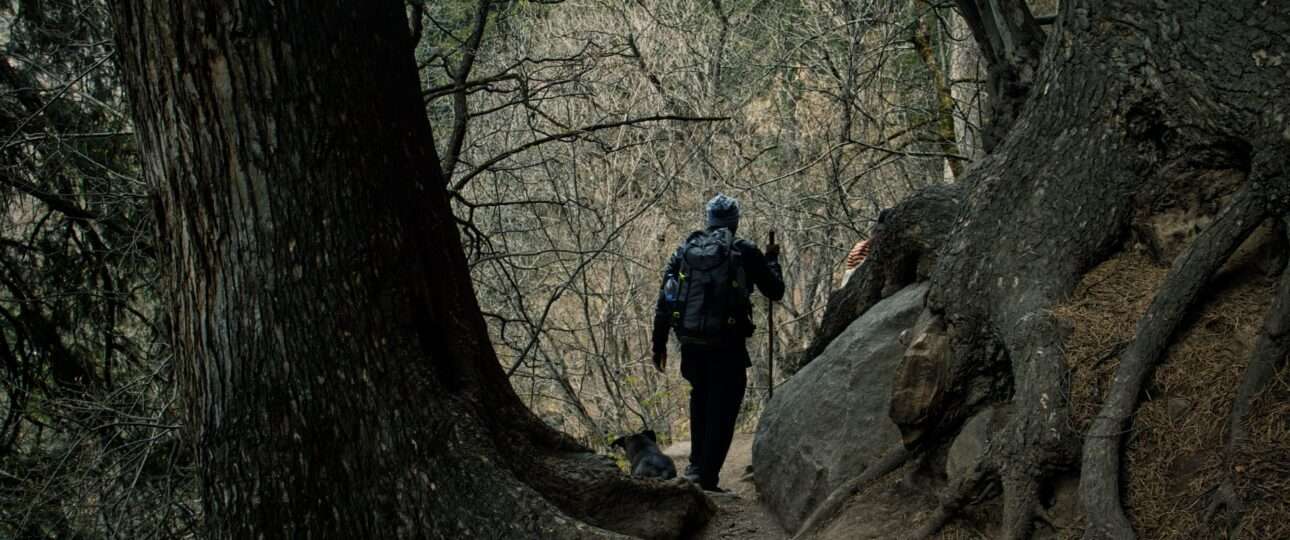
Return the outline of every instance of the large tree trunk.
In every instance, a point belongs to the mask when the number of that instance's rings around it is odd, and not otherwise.
[[[1249,44],[1285,50],[1284,32],[1290,19],[1285,12],[1254,1],[1217,4],[1201,1],[1165,5],[1133,0],[1063,2],[1061,16],[1029,98],[1008,135],[973,172],[968,203],[933,280],[930,309],[945,312],[953,339],[955,381],[943,407],[949,410],[983,385],[973,381],[994,359],[1006,361],[1007,370],[999,372],[1013,388],[1011,419],[990,446],[991,465],[1004,487],[1004,530],[1007,537],[1028,536],[1040,484],[1054,471],[1076,465],[1067,399],[1069,378],[1058,327],[1048,309],[1068,294],[1086,270],[1125,246],[1136,206],[1167,186],[1212,169],[1238,168],[1249,172],[1254,198],[1272,195],[1266,184],[1286,182],[1282,172],[1258,156],[1284,152],[1286,141],[1280,121],[1268,122],[1260,107],[1286,110],[1285,67],[1260,63]],[[1106,455],[1085,448],[1082,487],[1086,508],[1118,507],[1118,467],[1089,461]],[[1090,511],[1090,535],[1100,534],[1110,513]],[[1140,332],[1154,332],[1161,319],[1140,324]],[[1181,275],[1203,281],[1209,273],[1186,270]],[[1238,217],[1259,222],[1263,213]],[[1125,389],[1136,399],[1140,386]],[[1100,445],[1105,439],[1090,439],[1085,445]],[[1192,250],[1207,248],[1201,241]]]
[[[515,397],[492,351],[475,299],[421,100],[402,1],[120,1],[113,6],[121,57],[145,160],[145,176],[156,191],[175,349],[191,432],[200,456],[207,523],[211,537],[287,536],[334,537],[611,537],[605,529],[659,538],[702,523],[712,510],[698,490],[678,484],[648,486],[625,479],[616,469],[540,423]]]
[[[991,103],[985,136],[986,155],[964,175],[961,207],[951,233],[929,250],[938,253],[927,309],[944,320],[952,348],[939,369],[920,366],[901,381],[928,401],[892,407],[912,449],[941,448],[974,411],[997,402],[1009,402],[1013,413],[989,443],[982,466],[972,476],[957,481],[942,495],[943,508],[923,532],[930,534],[953,513],[977,497],[986,481],[998,481],[1003,487],[1003,537],[1029,537],[1043,484],[1058,470],[1079,468],[1083,443],[1083,500],[1089,509],[1089,537],[1132,537],[1119,508],[1119,445],[1106,442],[1122,435],[1120,420],[1135,408],[1141,380],[1159,358],[1156,348],[1169,340],[1177,309],[1186,309],[1211,267],[1252,223],[1287,212],[1287,166],[1290,63],[1290,13],[1272,3],[1250,0],[1219,3],[1197,0],[1164,3],[1141,0],[1067,0],[1035,63],[1029,60],[1038,32],[1023,2],[1006,0],[959,1],[991,66]],[[1157,294],[1163,314],[1138,324],[1142,345],[1123,355],[1107,421],[1114,423],[1086,442],[1070,429],[1069,370],[1064,359],[1062,330],[1050,312],[1092,267],[1129,246],[1135,220],[1149,215],[1160,195],[1219,169],[1244,179],[1247,193],[1230,212],[1232,223],[1194,243],[1175,266],[1177,276]],[[878,258],[869,273],[893,273],[895,261]],[[867,295],[857,295],[847,307],[864,306]],[[814,350],[833,337],[824,334]]]

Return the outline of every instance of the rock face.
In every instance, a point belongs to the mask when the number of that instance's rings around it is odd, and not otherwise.
[[[908,338],[903,361],[898,367],[893,378],[892,395],[890,403],[889,417],[900,429],[905,446],[912,448],[936,420],[941,401],[951,377],[949,340],[941,317],[932,315],[929,310],[924,310],[911,330],[907,332]]]
[[[833,490],[882,457],[885,452],[901,445],[901,433],[887,416],[893,376],[905,350],[898,336],[912,326],[922,310],[927,287],[922,284],[908,287],[873,306],[833,340],[824,352],[778,388],[762,414],[753,447],[754,479],[763,500],[788,531],[796,531],[808,516]]]

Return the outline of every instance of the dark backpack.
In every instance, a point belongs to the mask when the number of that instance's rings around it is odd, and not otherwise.
[[[684,344],[713,345],[728,341],[735,337],[744,338],[750,310],[749,290],[739,251],[733,247],[735,242],[734,236],[726,227],[710,231],[693,233],[682,247],[678,276],[669,276],[664,288],[675,292],[668,298],[672,303],[672,326],[680,342]]]

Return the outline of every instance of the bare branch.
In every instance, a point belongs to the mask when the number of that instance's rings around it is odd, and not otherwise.
[[[671,115],[657,115],[649,117],[636,118],[620,121],[598,124],[552,135],[534,140],[489,159],[461,178],[452,187],[452,191],[459,192],[476,176],[496,164],[522,152],[549,142],[574,138],[597,131],[658,121],[701,122],[712,122],[728,120],[730,117],[702,117]]]

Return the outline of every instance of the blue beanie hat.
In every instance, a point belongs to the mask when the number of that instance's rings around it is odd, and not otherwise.
[[[706,206],[707,224],[710,227],[725,227],[733,230],[737,227],[740,215],[740,211],[738,201],[719,192],[715,197],[708,202]]]

